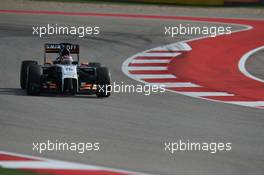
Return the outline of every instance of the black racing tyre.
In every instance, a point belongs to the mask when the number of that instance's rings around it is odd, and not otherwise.
[[[97,67],[95,68],[101,67],[101,63],[97,62],[91,62],[87,65],[91,67]]]
[[[27,78],[28,76],[27,82],[27,86],[26,90],[28,95],[38,95],[40,94],[41,86],[41,70],[39,65],[30,65],[28,69],[28,73]]]
[[[96,93],[97,97],[109,97],[111,93],[110,90],[111,92],[111,82],[110,73],[107,67],[100,67],[96,69],[97,75],[97,91]]]
[[[26,86],[27,76],[28,67],[31,65],[36,65],[38,64],[37,61],[33,61],[27,60],[26,61],[22,61],[21,65],[20,76],[20,85],[22,89],[25,89],[27,85]]]

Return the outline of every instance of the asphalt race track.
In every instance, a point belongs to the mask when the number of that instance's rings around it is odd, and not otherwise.
[[[184,23],[188,21],[135,18],[100,16],[92,16],[40,14],[6,13],[0,12],[0,19],[0,109],[0,150],[62,160],[155,174],[218,175],[236,175],[241,174],[264,175],[264,131],[264,109],[257,109],[197,99],[169,92],[147,96],[143,94],[116,93],[106,99],[98,99],[92,96],[61,96],[47,95],[36,97],[28,96],[19,88],[19,80],[20,64],[22,60],[35,59],[42,63],[43,53],[43,44],[49,42],[71,42],[80,44],[81,60],[102,62],[110,68],[113,81],[121,83],[134,84],[140,83],[127,77],[121,70],[122,63],[131,56],[139,52],[159,46],[179,41],[193,38],[199,36],[188,36],[188,38],[172,38],[164,36],[164,26]],[[32,35],[32,26],[40,26],[47,24],[65,24],[77,26],[90,25],[101,27],[101,35],[82,38],[71,36],[46,36],[41,38]],[[177,141],[178,139],[202,142],[232,142],[232,151],[213,154],[206,152],[178,152],[172,155],[164,151],[164,141]],[[100,142],[100,151],[81,154],[74,152],[45,152],[41,154],[32,151],[32,142],[43,142],[47,140],[57,140],[73,142]],[[250,71],[259,78],[263,78],[263,51],[258,53],[250,62],[248,66]],[[197,22],[193,21],[192,24],[209,26],[220,24]],[[109,13],[118,13],[117,8],[113,8],[105,11]],[[5,4],[3,10],[12,10],[10,6]],[[172,15],[180,15],[176,12],[166,12]],[[209,14],[200,12],[201,17]],[[234,30],[241,29],[235,25]],[[14,6],[14,10],[21,7]]]

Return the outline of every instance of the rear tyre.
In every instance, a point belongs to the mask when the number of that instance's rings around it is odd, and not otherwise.
[[[97,73],[97,87],[98,85],[96,93],[97,97],[109,97],[111,94],[111,87],[110,83],[111,83],[110,73],[107,67],[100,67],[96,69]]]
[[[27,79],[27,75],[28,69],[30,65],[36,65],[38,64],[37,61],[32,61],[26,60],[28,61],[24,61],[21,63],[20,78],[20,85],[22,89],[25,89],[27,85],[26,83]]]
[[[27,78],[28,76],[27,82],[27,86],[26,91],[28,95],[38,95],[40,94],[41,86],[41,71],[40,66],[36,65],[30,65],[28,69],[28,71]]]
[[[97,67],[95,68],[101,67],[101,63],[97,62],[91,62],[87,65],[91,67]]]

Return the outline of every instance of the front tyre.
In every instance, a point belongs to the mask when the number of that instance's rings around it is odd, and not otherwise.
[[[31,65],[30,67],[29,65],[28,71],[27,78],[28,76],[27,81],[27,86],[26,91],[28,95],[38,95],[40,94],[41,86],[41,70],[39,65]]]
[[[37,61],[33,61],[27,60],[25,62],[24,60],[21,64],[20,77],[20,85],[22,89],[25,89],[27,85],[26,83],[27,79],[27,74],[29,66],[33,65],[37,65],[38,64]]]
[[[100,67],[96,69],[97,73],[97,89],[96,93],[97,97],[109,97],[111,93],[111,82],[110,73],[107,67]]]

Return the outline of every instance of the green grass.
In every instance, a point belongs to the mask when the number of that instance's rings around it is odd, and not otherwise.
[[[13,169],[1,168],[0,166],[0,174],[3,175],[39,175],[41,174],[31,173],[33,172],[19,170]]]

